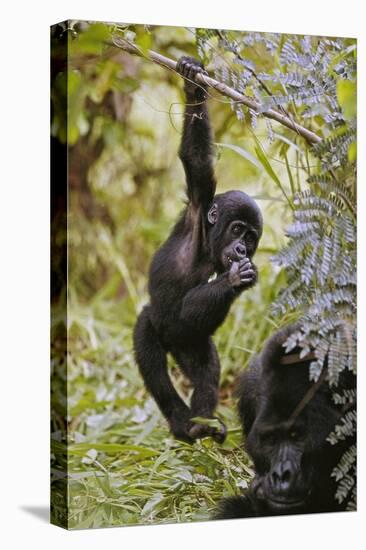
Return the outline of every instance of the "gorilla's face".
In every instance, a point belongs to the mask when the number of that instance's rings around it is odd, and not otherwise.
[[[237,262],[246,257],[251,259],[257,247],[258,241],[258,231],[244,220],[238,219],[228,223],[223,233],[222,238],[223,245],[220,260],[225,272],[226,271],[230,270],[232,263]]]
[[[264,375],[263,393],[267,398],[260,400],[258,414],[248,435],[246,445],[255,465],[256,477],[253,483],[253,488],[258,498],[264,502],[267,509],[274,513],[294,513],[303,511],[307,508],[311,499],[316,498],[314,494],[325,481],[329,481],[329,472],[333,467],[328,461],[328,456],[332,454],[333,447],[327,442],[327,437],[334,427],[335,419],[331,401],[325,392],[321,388],[297,415],[292,415],[313,384],[309,380],[308,364],[301,363],[293,365],[277,365],[271,372]]]
[[[261,421],[260,416],[248,436],[247,447],[254,461],[257,474],[253,486],[258,498],[265,501],[268,508],[277,513],[283,511],[300,510],[306,506],[307,501],[311,494],[311,490],[314,481],[312,468],[304,468],[304,459],[306,447],[306,429],[304,421],[298,421],[290,425],[288,422],[269,422],[264,417]]]
[[[218,272],[229,271],[234,261],[238,262],[246,257],[251,259],[256,251],[262,232],[262,217],[259,209],[254,200],[244,193],[239,191],[232,191],[215,196],[214,201],[208,213],[209,231],[209,240],[211,256]]]

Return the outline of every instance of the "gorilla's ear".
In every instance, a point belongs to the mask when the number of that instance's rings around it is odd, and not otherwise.
[[[218,216],[218,207],[217,203],[213,203],[207,215],[208,222],[212,225],[213,225],[217,222]]]

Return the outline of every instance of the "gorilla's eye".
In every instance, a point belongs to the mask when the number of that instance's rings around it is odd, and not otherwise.
[[[262,435],[261,438],[262,443],[268,445],[272,445],[276,443],[276,438],[275,434],[265,434],[267,435]]]
[[[262,429],[264,430],[259,430],[258,435],[259,433],[260,440],[263,445],[271,445],[275,444],[278,438],[278,437],[275,431],[270,429]]]
[[[243,225],[239,223],[237,223],[233,225],[231,229],[233,235],[238,236],[243,232]]]

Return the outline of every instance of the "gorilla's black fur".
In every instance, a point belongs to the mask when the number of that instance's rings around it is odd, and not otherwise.
[[[186,175],[188,204],[166,241],[154,256],[151,266],[149,281],[150,304],[144,308],[137,321],[134,333],[135,356],[146,386],[153,396],[168,421],[174,435],[187,441],[210,435],[218,441],[223,441],[226,433],[224,424],[219,429],[191,422],[192,417],[212,417],[217,404],[220,369],[219,360],[211,336],[224,320],[234,300],[244,290],[254,285],[257,278],[257,272],[252,260],[262,233],[262,216],[254,200],[241,191],[232,191],[215,195],[216,184],[212,162],[212,138],[206,103],[206,89],[194,83],[196,74],[203,71],[203,66],[191,58],[183,57],[178,62],[177,69],[185,78],[186,105],[180,155]],[[194,387],[190,408],[185,404],[174,388],[167,371],[167,352],[171,353],[182,370],[190,379]]]
[[[344,509],[344,504],[339,505],[335,499],[336,483],[330,475],[345,450],[350,444],[349,440],[332,445],[325,440],[340,419],[342,409],[334,404],[328,382],[320,380],[316,387],[309,380],[309,365],[312,357],[299,359],[299,347],[286,354],[283,345],[291,333],[297,329],[298,325],[292,325],[275,333],[266,343],[261,353],[254,358],[248,368],[240,378],[238,392],[239,399],[238,408],[246,440],[246,449],[254,463],[256,475],[251,485],[242,496],[227,498],[222,500],[214,517],[220,519],[300,513],[329,512]],[[355,377],[348,372],[341,382],[344,389],[354,387]]]

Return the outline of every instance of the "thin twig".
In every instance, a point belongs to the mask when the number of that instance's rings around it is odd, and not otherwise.
[[[287,422],[289,426],[293,424],[296,419],[306,406],[313,398],[326,378],[327,371],[324,366],[318,379],[307,391],[302,399],[296,407]]]
[[[318,143],[323,140],[320,136],[297,123],[287,116],[273,109],[262,112],[260,103],[248,97],[223,83],[199,72],[196,77],[196,83],[206,85],[214,89],[224,96],[228,97],[234,101],[245,105],[250,109],[266,117],[274,120],[301,135],[305,140],[311,144]],[[157,64],[175,71],[177,63],[173,60],[151,50],[144,53],[139,47],[120,37],[115,37],[110,45],[117,47],[127,52],[141,57],[145,57]]]

